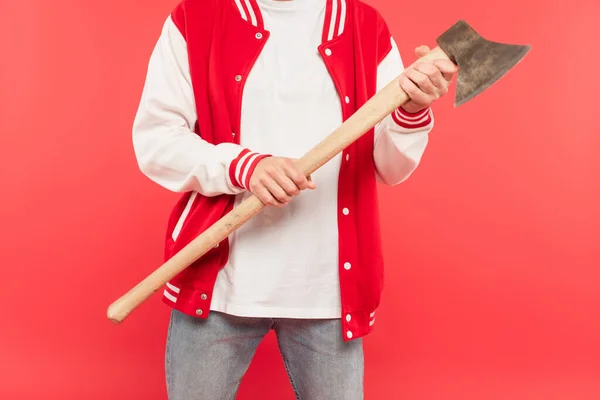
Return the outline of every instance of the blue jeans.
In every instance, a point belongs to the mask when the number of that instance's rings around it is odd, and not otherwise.
[[[203,320],[172,310],[166,349],[166,375],[169,400],[234,400],[241,380],[249,366],[259,343],[271,329],[275,330],[280,351],[297,399],[306,400],[362,400],[364,367],[362,340],[358,339],[345,343],[342,338],[340,320],[277,319],[237,317],[212,311],[208,318]]]

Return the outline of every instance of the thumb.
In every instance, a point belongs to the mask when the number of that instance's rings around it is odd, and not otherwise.
[[[423,57],[428,54],[431,50],[428,46],[422,45],[420,46],[419,46],[415,49],[415,53],[419,58]]]

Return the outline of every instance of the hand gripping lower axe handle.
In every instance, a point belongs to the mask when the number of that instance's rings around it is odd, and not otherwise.
[[[448,59],[459,67],[455,100],[455,107],[461,105],[485,90],[512,69],[530,50],[529,46],[504,44],[488,41],[475,32],[465,21],[459,21],[437,39],[438,47],[419,60]],[[115,323],[120,323],[136,308],[171,279],[213,248],[263,209],[264,205],[256,196],[251,196],[201,234],[136,286],[112,304],[107,311],[108,318]],[[409,100],[409,96],[399,87],[399,76],[370,99],[335,131],[296,162],[298,167],[306,176],[311,174]]]

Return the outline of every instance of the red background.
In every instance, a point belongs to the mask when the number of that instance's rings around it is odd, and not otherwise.
[[[408,64],[413,61],[412,48],[421,43],[429,44],[458,18],[466,19],[483,35],[498,41],[533,44],[533,50],[523,63],[489,91],[461,108],[452,109],[450,95],[435,106],[437,124],[421,167],[409,181],[397,188],[380,188],[388,284],[374,333],[366,341],[366,399],[454,400],[492,399],[596,400],[600,398],[600,160],[600,130],[595,103],[599,91],[597,39],[600,35],[600,6],[597,0],[580,0],[551,4],[546,0],[470,0],[415,2],[372,0],[388,21]],[[163,362],[168,310],[155,295],[119,327],[105,319],[105,307],[160,265],[164,226],[175,196],[156,186],[137,172],[129,133],[141,91],[148,59],[161,27],[176,0],[106,0],[90,2],[70,0],[3,0],[0,4],[0,175],[2,185],[0,247],[2,319],[0,334],[0,399],[166,399]],[[239,399],[293,399],[272,335],[262,345],[241,388]]]

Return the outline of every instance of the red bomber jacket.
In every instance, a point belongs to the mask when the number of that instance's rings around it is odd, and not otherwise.
[[[270,34],[264,29],[260,10],[255,0],[183,0],[172,13],[172,19],[186,41],[198,120],[195,131],[205,140],[213,144],[228,142],[239,144],[242,94],[246,79]],[[380,236],[375,166],[373,158],[374,134],[373,129],[344,150],[339,176],[338,211],[339,246],[339,274],[341,294],[343,335],[345,341],[363,337],[371,331],[383,286],[383,263]],[[348,118],[376,92],[377,66],[391,50],[390,32],[381,16],[371,7],[357,0],[327,0],[323,38],[318,50],[330,74],[339,95],[344,121]],[[166,304],[184,313],[201,318],[208,318],[213,290],[218,272],[227,263],[229,252],[229,240],[225,240],[174,278],[166,287],[176,291],[177,303],[164,298]],[[195,192],[193,201],[189,204],[191,193],[186,193],[176,205],[169,220],[166,238],[165,258],[169,258],[232,209],[235,196],[227,195],[207,197]],[[188,213],[175,242],[171,236],[184,210]],[[344,23],[344,29],[335,29]]]

